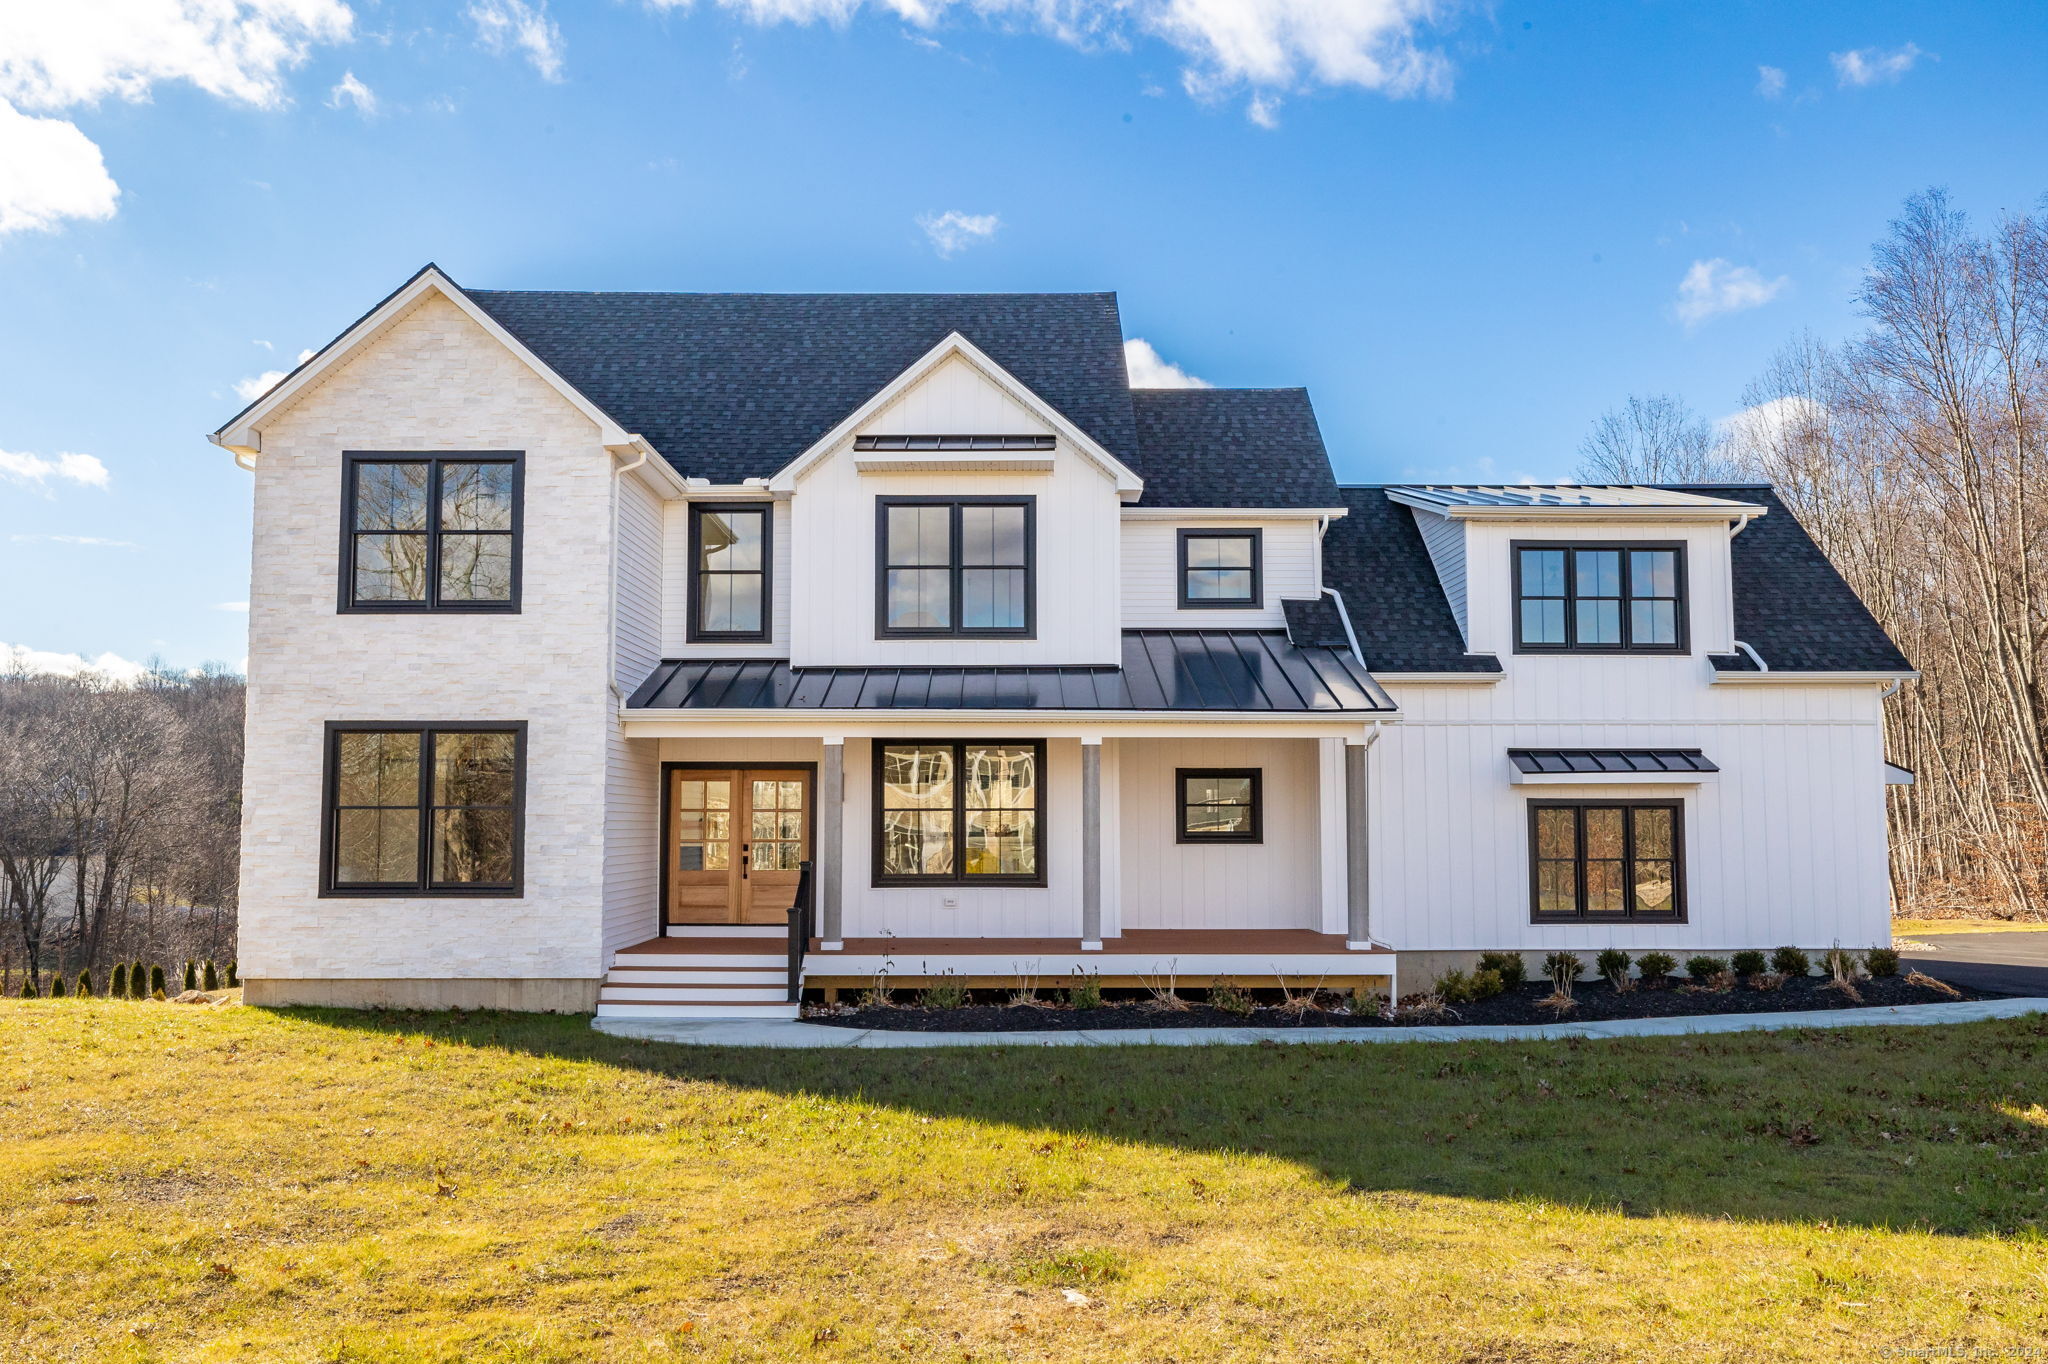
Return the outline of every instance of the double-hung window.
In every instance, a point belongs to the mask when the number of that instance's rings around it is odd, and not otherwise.
[[[523,723],[335,723],[327,725],[322,894],[353,896],[520,895],[521,889],[525,727]]]
[[[1261,560],[1261,532],[1256,529],[1206,530],[1181,529],[1178,533],[1179,606],[1183,609],[1216,608],[1256,608],[1262,605]]]
[[[1043,742],[876,742],[873,751],[875,828],[873,881],[877,885],[1044,885],[1045,748]]]
[[[437,455],[379,452],[345,452],[340,609],[361,612],[515,612],[519,610],[522,464],[517,451]]]
[[[1671,544],[1560,544],[1552,542],[1519,542],[1513,546],[1516,648],[1520,652],[1685,652],[1684,548]]]
[[[770,637],[771,506],[766,503],[726,505],[692,504],[689,537],[694,577],[688,612],[689,637],[693,642],[764,641]]]
[[[878,498],[877,635],[884,638],[941,636],[995,638],[1031,638],[1035,628],[1035,500],[1031,498]]]
[[[1549,801],[1530,803],[1532,920],[1537,922],[1623,919],[1670,922],[1683,920],[1682,806],[1674,802]]]

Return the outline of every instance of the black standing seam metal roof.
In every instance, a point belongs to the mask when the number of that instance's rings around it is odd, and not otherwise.
[[[1508,757],[1519,771],[1531,775],[1671,773],[1711,773],[1721,770],[1698,749],[1508,749]]]
[[[1139,630],[1124,633],[1122,667],[834,667],[795,669],[785,660],[663,660],[628,700],[630,710],[726,710],[730,709],[1152,711],[1339,713],[1388,713],[1397,707],[1371,676],[1345,650],[1294,646],[1281,632]]]

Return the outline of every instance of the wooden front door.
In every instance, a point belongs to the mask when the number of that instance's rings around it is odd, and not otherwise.
[[[794,899],[801,861],[810,855],[809,773],[797,769],[674,769],[669,778],[668,923],[683,924],[783,923]]]

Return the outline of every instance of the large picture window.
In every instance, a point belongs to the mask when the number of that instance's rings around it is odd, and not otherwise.
[[[1683,546],[1676,545],[1569,544],[1520,542],[1514,545],[1515,636],[1517,652],[1683,652],[1686,647]]]
[[[1684,919],[1682,832],[1682,806],[1674,802],[1532,802],[1530,807],[1532,919],[1536,922],[1633,919],[1670,922]]]
[[[522,465],[517,451],[439,455],[348,451],[344,458],[344,494],[340,608],[349,612],[511,612],[519,610]]]
[[[961,636],[1030,638],[1035,628],[1035,502],[1031,498],[878,499],[877,636],[882,637]]]
[[[770,590],[772,515],[769,503],[730,505],[692,504],[689,537],[694,577],[688,612],[689,637],[693,642],[764,641],[770,637]]]
[[[875,885],[1045,885],[1043,845],[1045,757],[1043,742],[876,742],[874,749]]]
[[[1179,606],[1184,609],[1217,608],[1256,608],[1262,605],[1261,532],[1255,528],[1226,530],[1182,529],[1178,533]]]
[[[329,724],[327,728],[322,894],[364,896],[473,895],[518,896],[521,892],[525,725],[521,724]]]
[[[1261,769],[1182,769],[1176,771],[1178,815],[1178,843],[1258,843],[1262,841]]]

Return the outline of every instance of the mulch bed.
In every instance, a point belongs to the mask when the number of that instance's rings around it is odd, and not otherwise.
[[[1108,1001],[1094,1009],[1078,1010],[1058,1005],[971,1004],[953,1009],[925,1008],[910,1004],[876,1008],[811,1006],[805,1010],[804,1021],[832,1026],[899,1031],[990,1032],[1210,1027],[1321,1028],[1523,1024],[1779,1012],[1941,1003],[1988,998],[1988,994],[1961,988],[1953,995],[1893,978],[1858,980],[1859,1004],[1831,986],[1824,977],[1788,981],[1778,990],[1758,991],[1743,985],[1727,991],[1692,990],[1679,984],[1617,993],[1603,981],[1583,982],[1574,988],[1577,1007],[1563,1015],[1536,1006],[1550,991],[1550,984],[1532,982],[1489,999],[1453,1006],[1455,1017],[1388,1019],[1335,1011],[1345,1006],[1341,996],[1324,996],[1331,1009],[1305,1012],[1263,1006],[1244,1016],[1192,1002],[1184,1010],[1167,1010],[1150,1001]]]

